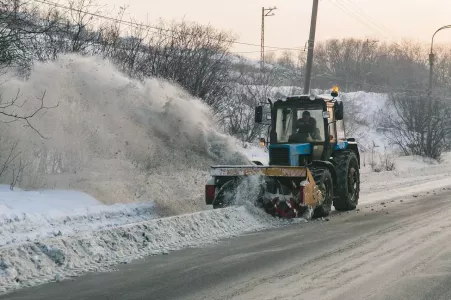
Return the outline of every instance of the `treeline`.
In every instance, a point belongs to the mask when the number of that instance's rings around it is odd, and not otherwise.
[[[451,47],[436,45],[434,49],[435,57],[433,77],[433,90],[428,94],[429,68],[428,56],[431,45],[410,42],[390,43],[369,40],[347,39],[325,41],[318,43],[315,49],[314,64],[312,79],[312,88],[327,89],[334,85],[338,84],[343,92],[360,91],[375,92],[387,94],[389,100],[385,108],[377,116],[368,116],[362,113],[365,107],[349,107],[349,102],[345,112],[346,116],[347,128],[356,130],[365,118],[373,118],[391,145],[396,147],[401,154],[426,156],[435,159],[440,159],[443,152],[451,150],[451,123],[448,116],[451,112]],[[277,57],[273,56],[271,61],[284,66],[293,70],[304,70],[304,56],[286,52],[281,56]]]
[[[337,83],[343,91],[366,91],[387,93],[393,91],[403,91],[411,89],[426,91],[428,82],[429,68],[428,55],[430,51],[430,45],[406,41],[398,43],[390,43],[365,39],[330,39],[332,40],[321,41],[316,44],[315,49],[312,79],[312,88],[325,89]],[[451,46],[435,45],[434,52],[436,54],[433,79],[434,87],[441,89],[449,89],[451,82]],[[306,53],[297,53],[285,51],[278,56],[273,53],[267,55],[267,62],[285,66],[293,70],[304,70]]]
[[[230,48],[237,38],[231,33],[195,23],[181,22],[169,23],[162,21],[150,27],[140,26],[140,22],[124,20],[125,8],[114,14],[98,7],[94,0],[71,0],[66,8],[49,6],[34,2],[23,2],[19,0],[0,0],[0,66],[17,66],[25,73],[35,61],[53,60],[63,53],[79,53],[85,55],[99,55],[112,60],[128,75],[139,78],[158,76],[177,82],[194,95],[203,99],[214,107],[229,90],[231,82],[248,84],[250,79],[259,81],[254,84],[268,84],[274,86],[287,85],[302,87],[306,53],[302,51],[297,52],[268,52],[266,62],[269,67],[265,78],[261,78],[258,64],[251,64],[245,61],[236,61],[230,54]],[[345,39],[323,41],[316,43],[312,84],[313,88],[325,89],[335,84],[340,85],[343,91],[363,90],[380,92],[401,91],[409,89],[426,90],[428,77],[428,45],[410,42],[388,43],[374,40]],[[435,46],[436,58],[434,76],[434,87],[448,89],[451,82],[451,47],[441,47]],[[107,15],[119,21],[101,19],[94,15]]]

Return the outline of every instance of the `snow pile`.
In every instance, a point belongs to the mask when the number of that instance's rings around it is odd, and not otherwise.
[[[439,189],[450,187],[451,183],[449,179],[451,176],[451,153],[444,153],[442,163],[416,156],[408,156],[396,157],[394,160],[395,169],[392,171],[372,172],[368,166],[362,167],[361,174],[361,203],[367,203],[390,200],[404,197],[425,192],[430,192]]]
[[[176,216],[86,233],[69,237],[61,237],[13,246],[0,248],[0,291],[4,293],[23,287],[32,286],[81,274],[87,271],[104,271],[113,265],[149,255],[166,253],[173,250],[216,242],[220,239],[231,237],[248,232],[266,229],[292,223],[299,223],[303,220],[284,221],[275,219],[264,213],[258,212],[254,215],[255,208],[249,207],[251,211],[244,206],[240,206]]]
[[[367,92],[359,91],[360,92],[341,93],[340,98],[344,102],[345,117],[349,118],[348,123],[354,122],[354,124],[348,124],[351,130],[350,134],[357,139],[362,150],[369,152],[369,149],[373,146],[373,142],[378,148],[374,151],[380,152],[384,152],[386,148],[391,148],[384,135],[383,129],[378,127],[382,113],[388,101],[388,94]]]
[[[62,214],[85,207],[92,206],[101,205],[100,202],[91,196],[81,192],[76,191],[54,190],[24,191],[18,188],[10,189],[9,186],[4,185],[0,185],[0,204],[2,208],[0,211],[0,215],[15,215],[25,213],[44,213],[48,215],[57,214]]]
[[[7,245],[36,241],[57,236],[69,236],[77,233],[114,227],[126,224],[144,221],[158,217],[154,203],[150,202],[144,203],[105,205],[84,193],[72,191],[53,191],[49,190],[39,191],[24,191],[16,189],[12,191],[6,186],[0,186],[0,247]]]
[[[155,200],[161,214],[169,215],[197,211],[204,208],[202,196],[208,168],[212,163],[244,164],[249,162],[239,150],[234,139],[216,130],[215,122],[209,107],[176,86],[165,81],[153,78],[140,82],[132,80],[121,73],[111,64],[97,57],[82,57],[75,55],[66,55],[54,62],[37,64],[27,81],[3,75],[0,79],[4,83],[1,87],[2,99],[12,99],[20,89],[19,104],[27,100],[23,110],[30,110],[38,104],[35,98],[46,92],[44,104],[49,107],[59,103],[58,107],[40,112],[31,122],[47,139],[42,139],[30,128],[19,126],[3,126],[2,133],[1,153],[5,153],[14,141],[18,140],[22,161],[27,165],[20,186],[27,189],[71,189],[86,192],[105,204]],[[2,179],[5,184],[10,182],[12,167]]]

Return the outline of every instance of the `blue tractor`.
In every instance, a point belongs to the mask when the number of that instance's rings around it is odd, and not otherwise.
[[[243,194],[243,183],[248,177],[259,178],[257,189],[251,190],[256,194],[253,201],[272,215],[284,218],[305,217],[323,217],[328,215],[333,205],[337,211],[345,211],[354,210],[358,204],[360,187],[360,154],[355,139],[346,137],[343,119],[344,115],[343,103],[338,97],[338,87],[334,87],[331,94],[322,97],[309,95],[292,96],[273,102],[268,100],[269,111],[264,114],[264,106],[258,106],[255,110],[255,122],[268,124],[269,141],[265,140],[269,149],[269,165],[212,166],[211,177],[205,188],[205,202],[217,208],[238,204]]]

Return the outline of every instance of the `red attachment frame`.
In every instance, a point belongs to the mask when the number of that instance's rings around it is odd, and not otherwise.
[[[205,188],[205,200],[207,205],[211,205],[213,202],[215,195],[215,189],[216,189],[215,185],[206,185]]]
[[[298,189],[298,202],[300,206],[301,206],[305,205],[304,192],[304,188],[302,185],[296,189]]]

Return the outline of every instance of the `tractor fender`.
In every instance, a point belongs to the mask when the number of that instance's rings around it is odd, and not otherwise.
[[[351,151],[356,155],[358,163],[359,169],[361,166],[360,155],[358,147],[358,144],[355,142],[348,142],[346,148],[341,150],[335,150],[332,155],[333,156],[337,155],[337,154],[342,152],[345,151]]]
[[[312,160],[312,167],[319,167],[326,168],[330,171],[334,183],[336,182],[337,174],[335,167],[331,162],[327,161]]]
[[[358,144],[355,142],[349,142],[348,145],[348,149],[352,151],[353,151],[357,158],[358,162],[359,168],[361,167],[360,159],[360,155],[358,147]]]

